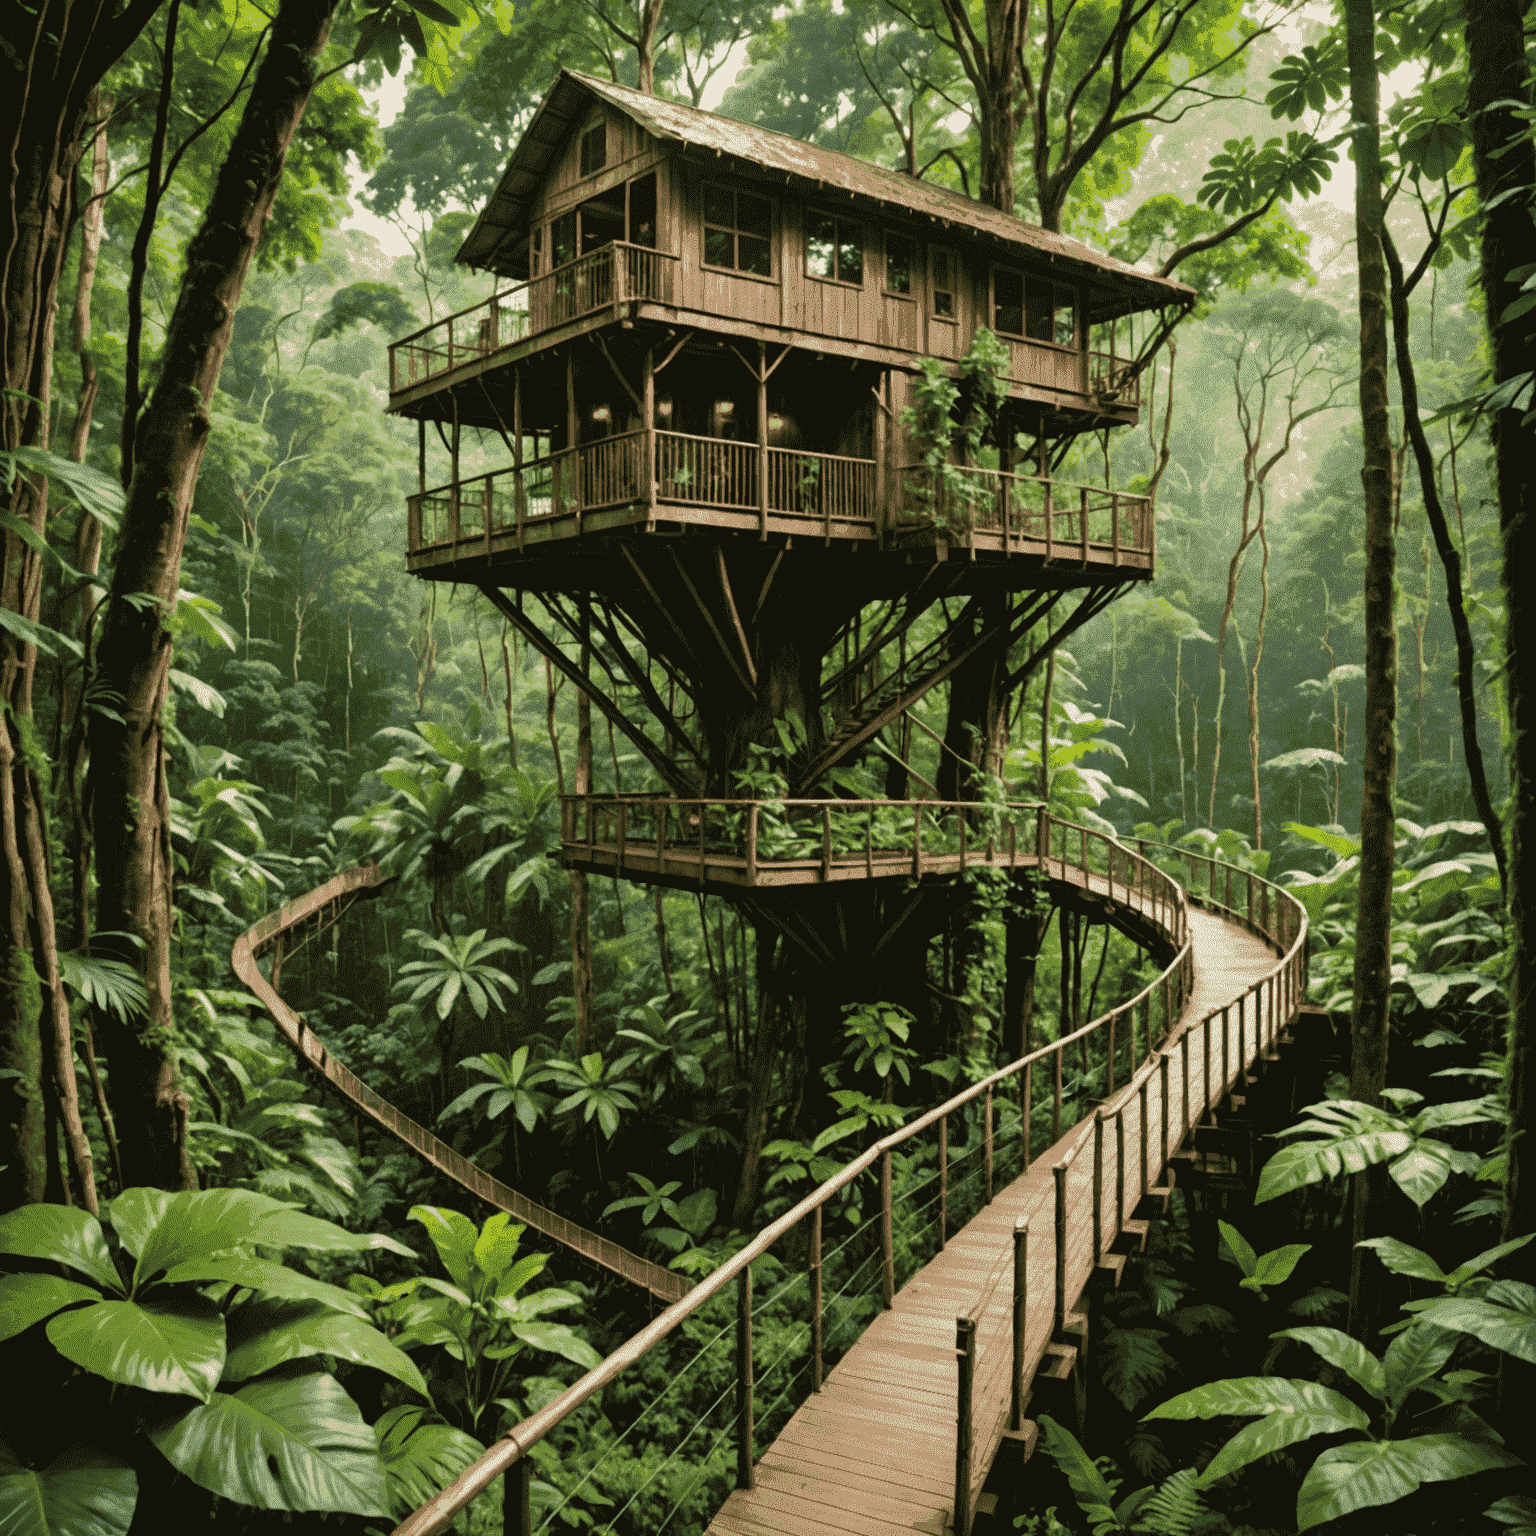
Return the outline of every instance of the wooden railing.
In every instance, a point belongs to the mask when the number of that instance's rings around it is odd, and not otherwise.
[[[394,392],[489,355],[517,341],[634,298],[671,303],[678,256],[623,242],[616,241],[413,333],[390,346],[390,390]]]
[[[668,432],[636,430],[527,461],[521,468],[503,468],[408,498],[408,552],[487,538],[506,529],[520,532],[531,523],[648,501],[654,489],[656,502],[672,507],[735,511],[799,520],[827,532],[835,518],[844,530],[850,522],[874,529],[874,462],[827,454],[769,449],[767,478],[760,478],[757,444]],[[646,474],[647,439],[653,441],[654,475]]]
[[[504,1506],[520,1513],[508,1536],[532,1536],[528,1490],[532,1472],[531,1451],[579,1408],[641,1360],[686,1319],[732,1284],[736,1287],[738,1398],[735,1423],[738,1486],[753,1485],[753,1415],[752,1264],[805,1223],[812,1302],[810,1338],[813,1391],[822,1381],[821,1263],[823,1211],[831,1200],[869,1170],[878,1169],[881,1294],[885,1307],[892,1305],[896,1291],[892,1217],[892,1156],[929,1132],[937,1138],[939,1247],[948,1240],[949,1121],[978,1106],[981,1113],[985,1199],[993,1197],[993,1099],[999,1084],[1019,1082],[1024,1160],[1030,1161],[1036,1065],[1046,1066],[1054,1109],[1053,1142],[1059,1140],[1064,1053],[1092,1037],[1103,1041],[1110,1062],[1123,1050],[1133,1065],[1141,1042],[1149,1053],[1155,1041],[1167,1041],[1188,996],[1193,978],[1186,899],[1179,883],[1143,856],[1103,833],[1063,821],[1034,806],[1042,868],[1049,877],[1071,881],[1155,921],[1173,957],[1160,975],[1132,999],[972,1085],[878,1141],[781,1216],[648,1325],[549,1404],[515,1426],[447,1488],[399,1524],[393,1536],[439,1536],[472,1500],[509,1472],[522,1484]]]
[[[561,1244],[669,1302],[677,1300],[683,1290],[682,1277],[535,1202],[491,1175],[384,1099],[329,1053],[325,1045],[277,992],[285,953],[292,954],[306,941],[333,925],[356,899],[372,895],[391,880],[374,864],[352,867],[258,921],[233,943],[231,966],[243,985],[258,999],[293,1052],[351,1105],[354,1114],[365,1116],[471,1194]],[[270,977],[262,972],[257,958],[271,953]]]
[[[1026,540],[1045,546],[1046,559],[1108,560],[1118,566],[1126,556],[1155,556],[1155,518],[1147,497],[1031,475],[972,466],[949,465],[941,475],[918,463],[902,469],[903,499],[901,515],[904,521],[947,527],[952,534],[973,542],[977,534],[999,536],[1005,549]]]
[[[1287,891],[1248,871],[1189,849],[1138,842],[1141,859],[1153,848],[1163,862],[1186,866],[1194,899],[1273,944],[1282,954],[1276,965],[1236,1000],[1204,1014],[1146,1058],[1117,1095],[1111,1073],[1108,1095],[1053,1165],[1048,1209],[1017,1219],[1010,1245],[956,1321],[957,1389],[955,1488],[955,1536],[970,1536],[972,1506],[1000,1439],[1001,1425],[984,1419],[989,1406],[1005,1398],[1007,1429],[1020,1430],[1027,1388],[1048,1345],[1062,1340],[1068,1306],[1103,1259],[1186,1135],[1225,1097],[1251,1061],[1263,1056],[1306,998],[1306,910]],[[1010,1348],[978,1361],[978,1326],[1007,1280],[1010,1303],[1007,1322]],[[1031,1294],[1049,1293],[1051,1308],[1029,1305]],[[994,1076],[1000,1082],[1024,1065],[1017,1062]]]
[[[1141,399],[1140,382],[1140,370],[1135,367],[1132,359],[1092,349],[1089,353],[1089,392],[1098,400],[1124,407],[1138,407]]]

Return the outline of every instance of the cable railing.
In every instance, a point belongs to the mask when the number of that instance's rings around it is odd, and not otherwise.
[[[928,1190],[922,1210],[934,1209],[931,1245],[941,1252],[956,1229],[952,1219],[970,1206],[957,1197],[974,1179],[980,1205],[991,1203],[997,1179],[996,1093],[1006,1083],[1018,1094],[1020,1152],[1026,1168],[1033,1158],[1032,1127],[1036,1114],[1036,1066],[1045,1066],[1046,1087],[1039,1108],[1052,1116],[1052,1145],[1060,1141],[1065,1055],[1089,1038],[1102,1041],[1111,1060],[1125,1047],[1129,1063],[1144,1049],[1171,1036],[1193,982],[1186,898],[1176,880],[1114,838],[1032,807],[1035,839],[1030,862],[1047,876],[1086,888],[1153,924],[1173,958],[1160,974],[1132,998],[978,1081],[873,1144],[762,1231],[658,1317],[557,1398],[516,1425],[446,1489],[400,1523],[394,1536],[433,1536],[447,1530],[459,1512],[507,1473],[520,1480],[504,1507],[518,1512],[515,1536],[531,1536],[549,1523],[534,1524],[531,1451],[552,1436],[559,1440],[573,1417],[707,1306],[724,1307],[727,1287],[736,1288],[735,1355],[736,1381],[731,1426],[737,1487],[753,1487],[759,1389],[753,1338],[753,1267],[782,1242],[803,1267],[808,1303],[807,1370],[813,1392],[820,1389],[827,1364],[825,1273],[835,1255],[858,1256],[858,1267],[842,1279],[845,1291],[865,1269],[878,1276],[881,1307],[892,1307],[898,1286],[896,1238],[914,1209],[897,1226],[900,1208]],[[878,1183],[878,1213],[830,1254],[824,1253],[824,1220],[856,1182],[873,1173]],[[592,1525],[606,1536],[646,1527],[620,1525],[605,1515]],[[950,1154],[950,1129],[967,1131],[964,1153]],[[933,1178],[909,1183],[910,1170],[932,1163]],[[901,1267],[920,1259],[926,1244],[915,1241]],[[957,1162],[976,1160],[960,1180],[951,1179]],[[902,1191],[894,1190],[898,1158],[902,1158]]]
[[[390,345],[390,390],[398,391],[492,354],[523,339],[631,300],[673,301],[677,255],[624,242],[612,242],[411,334]]]
[[[1012,1239],[972,1300],[956,1317],[957,1398],[954,1527],[956,1536],[969,1536],[974,1502],[1004,1429],[1021,1430],[1028,1386],[1049,1346],[1063,1342],[1068,1307],[1124,1230],[1125,1222],[1156,1185],[1187,1134],[1226,1097],[1252,1061],[1261,1063],[1306,996],[1306,909],[1282,888],[1234,864],[1185,848],[1142,841],[1136,846],[1144,859],[1150,847],[1168,863],[1187,868],[1190,896],[1278,948],[1278,962],[1238,997],[1165,1037],[1117,1094],[1111,1079],[1109,1097],[1078,1125],[1052,1168],[1052,1184],[1037,1191],[1016,1219]]]
[[[1144,564],[1155,555],[1155,520],[1149,498],[1045,477],[974,466],[946,465],[940,473],[918,463],[901,471],[904,494],[902,521],[942,526],[970,542],[999,540],[1005,550],[1026,542],[1044,546],[1045,559],[1053,559]]]

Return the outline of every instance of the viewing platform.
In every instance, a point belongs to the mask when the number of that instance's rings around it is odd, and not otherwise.
[[[1155,524],[1151,503],[1142,496],[1015,472],[951,464],[939,480],[924,464],[889,469],[881,462],[643,428],[427,491],[409,499],[408,571],[441,579],[474,579],[465,573],[595,535],[639,536],[695,529],[753,534],[764,540],[862,544],[930,558],[1023,557],[1036,565],[1115,581],[1150,578],[1155,562]]]

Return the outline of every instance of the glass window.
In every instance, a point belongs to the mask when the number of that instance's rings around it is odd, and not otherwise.
[[[996,267],[993,272],[993,329],[1000,334],[1019,336],[1024,335],[1024,279],[1020,273]]]
[[[772,277],[771,241],[772,227],[772,205],[768,199],[718,186],[707,186],[704,190],[704,260],[706,265],[733,269],[763,277]]]
[[[854,285],[863,285],[863,250],[862,227],[859,222],[816,213],[809,215],[807,230],[807,271],[810,276]]]
[[[629,184],[628,209],[628,239],[631,244],[653,249],[656,245],[657,203],[656,176],[654,172],[636,179]]]
[[[887,234],[885,243],[886,249],[886,290],[893,293],[910,294],[911,290],[913,259],[913,246],[910,240],[901,235]]]
[[[551,225],[551,244],[552,264],[558,268],[576,258],[577,214],[572,211],[554,220]]]
[[[599,122],[590,128],[583,134],[580,145],[580,173],[583,178],[603,169],[606,164],[606,122]]]
[[[955,291],[956,287],[956,260],[953,253],[939,248],[933,248],[931,252],[932,298],[932,312],[935,317],[956,319]]]

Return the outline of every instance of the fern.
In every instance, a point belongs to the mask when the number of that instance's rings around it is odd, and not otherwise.
[[[61,978],[86,1003],[123,1022],[146,1014],[148,1006],[148,994],[140,978],[131,966],[122,961],[79,955],[61,951],[58,956]]]
[[[1112,1328],[1104,1337],[1099,1347],[1101,1378],[1105,1386],[1128,1411],[1133,1411],[1137,1404],[1163,1385],[1175,1364],[1173,1357],[1164,1349],[1161,1341],[1168,1336],[1160,1330],[1148,1328]]]
[[[1199,1475],[1194,1469],[1184,1468],[1176,1472],[1158,1487],[1145,1504],[1135,1529],[1149,1536],[1191,1536],[1196,1520],[1206,1512],[1199,1490]]]

